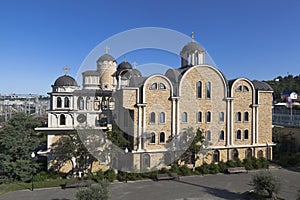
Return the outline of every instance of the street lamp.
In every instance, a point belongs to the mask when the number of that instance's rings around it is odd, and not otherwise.
[[[127,160],[128,148],[126,147],[124,151],[125,153],[125,171],[126,169],[125,174],[125,181],[127,184]]]
[[[33,152],[31,153],[32,163],[32,184],[31,191],[35,190],[34,189],[34,163],[35,153]]]

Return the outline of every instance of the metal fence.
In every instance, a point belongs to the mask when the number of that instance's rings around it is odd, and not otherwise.
[[[273,125],[294,126],[299,126],[300,128],[300,110],[290,110],[286,109],[284,110],[273,110]]]

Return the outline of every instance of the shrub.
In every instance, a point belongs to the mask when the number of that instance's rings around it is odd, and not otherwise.
[[[240,158],[236,159],[235,163],[236,165],[236,167],[243,167],[244,166],[240,159],[238,159]]]
[[[176,164],[172,164],[170,171],[172,173],[179,173],[179,166]]]
[[[223,172],[222,173],[226,172],[227,168],[228,168],[226,164],[222,159],[218,164],[219,168],[219,172]]]
[[[169,170],[164,167],[162,168],[157,172],[160,174],[164,174],[169,172]]]
[[[278,192],[280,188],[280,184],[279,179],[276,178],[272,173],[268,171],[264,171],[257,174],[252,177],[252,183],[254,184],[254,188],[257,193],[263,194],[267,193],[269,196],[270,197]]]
[[[232,160],[228,160],[226,163],[227,166],[230,167],[236,167],[236,163]]]
[[[253,170],[254,168],[252,164],[252,160],[248,158],[247,158],[243,160],[243,164],[246,170]]]
[[[44,171],[43,171],[39,173],[34,176],[34,180],[35,182],[39,182],[46,181],[48,177],[48,173]]]
[[[251,156],[251,161],[252,165],[254,168],[255,169],[259,169],[260,168],[260,164],[258,160],[256,159],[258,158],[252,157]]]
[[[262,157],[263,158],[259,158],[258,162],[259,160],[259,167],[261,168],[265,168],[266,169],[269,167],[269,163],[266,158]]]
[[[191,173],[191,169],[190,169],[185,165],[181,166],[179,168],[179,175],[186,176],[187,176],[191,175],[192,171]]]
[[[209,165],[208,166],[209,173],[214,174],[220,173],[219,172],[219,166],[216,164],[212,163]]]
[[[76,199],[79,200],[89,200],[93,199],[102,200],[108,200],[109,198],[109,182],[105,180],[101,180],[97,185],[92,185],[86,188],[80,188],[76,194]]]
[[[110,182],[112,182],[116,179],[116,175],[114,170],[113,169],[109,169],[104,173],[104,177]]]

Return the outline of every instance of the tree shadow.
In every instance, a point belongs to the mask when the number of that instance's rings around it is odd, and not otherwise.
[[[204,191],[216,197],[227,199],[245,199],[246,197],[245,193],[243,194],[239,193],[235,193],[225,189],[215,188],[210,187],[198,184],[192,183],[186,181],[178,180],[173,180],[179,183],[185,184],[197,187],[200,187],[206,190]]]

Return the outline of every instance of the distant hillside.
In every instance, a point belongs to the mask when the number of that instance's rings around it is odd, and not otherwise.
[[[268,81],[264,81],[266,82],[273,88],[274,92],[274,100],[281,100],[281,96],[283,92],[289,91],[293,91],[299,94],[300,92],[300,75],[297,76],[290,75],[283,77],[279,76],[273,80]]]

